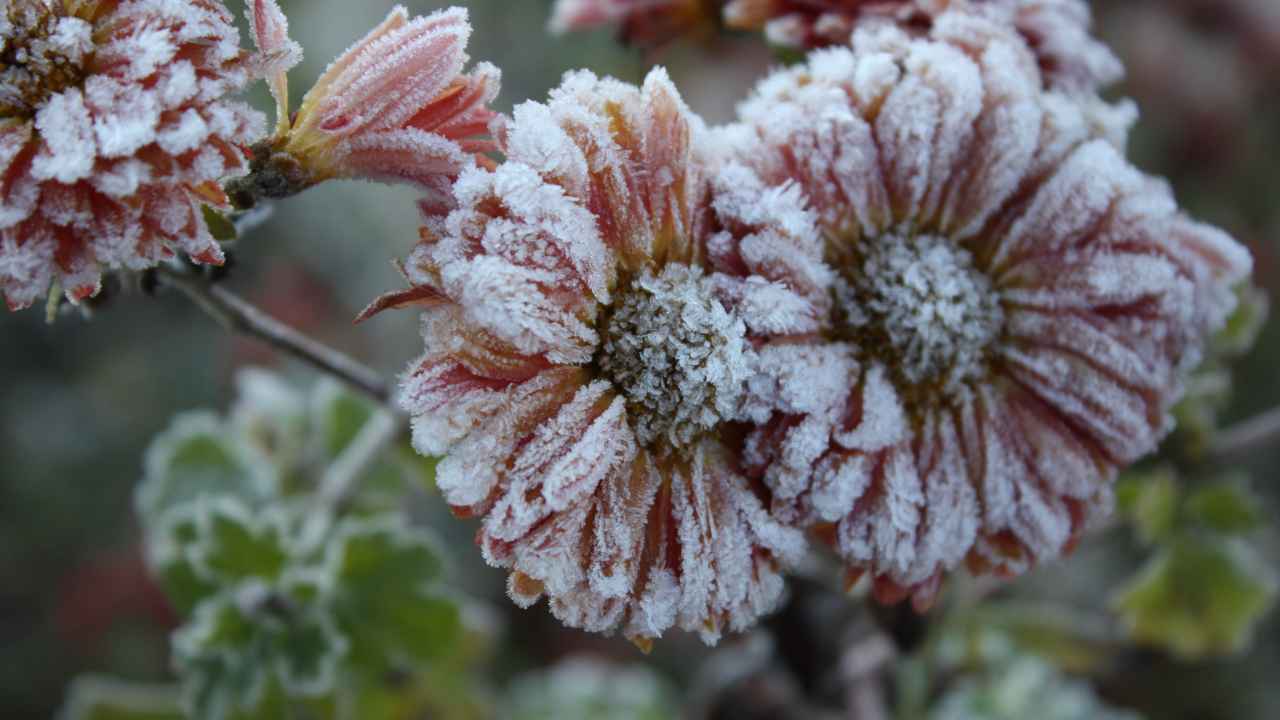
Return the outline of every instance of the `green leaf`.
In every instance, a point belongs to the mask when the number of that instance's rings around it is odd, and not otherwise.
[[[235,241],[238,237],[238,232],[234,223],[218,210],[208,205],[202,205],[202,214],[206,225],[214,239],[220,242]]]
[[[197,718],[275,717],[262,708],[279,704],[282,697],[290,699],[322,699],[333,694],[348,644],[324,606],[317,604],[305,604],[266,584],[249,582],[200,604],[191,621],[173,635],[174,659],[183,683],[185,707]],[[281,587],[290,587],[288,580]]]
[[[251,644],[257,632],[251,619],[240,606],[243,599],[251,593],[243,591],[237,594],[225,593],[199,606],[190,622],[176,632],[173,639],[175,655],[178,659],[197,658],[207,655],[233,653]],[[264,595],[268,592],[262,585],[252,586]]]
[[[114,679],[92,676],[82,676],[72,683],[67,699],[58,716],[60,720],[183,720],[185,716],[182,710],[179,690],[176,686],[136,684]]]
[[[929,715],[930,720],[1024,720],[1028,718],[1039,720],[1138,720],[1138,715],[1106,706],[1087,683],[1070,680],[1044,661],[1024,655],[963,679],[940,700]]]
[[[1261,507],[1256,497],[1252,495],[1241,479],[1217,483],[1198,489],[1188,498],[1186,505],[1188,515],[1206,527],[1225,534],[1239,534],[1248,532],[1260,526],[1263,520]]]
[[[946,664],[959,667],[1005,661],[1012,657],[1029,654],[1052,661],[1054,666],[1067,671],[1086,672],[1096,670],[1109,659],[1115,641],[1108,617],[1086,613],[1067,607],[1042,603],[1007,601],[981,603],[968,610],[959,611],[947,622],[935,655]]]
[[[1144,543],[1151,544],[1166,538],[1173,530],[1176,524],[1179,495],[1179,489],[1175,471],[1169,468],[1162,467],[1148,472],[1129,474],[1120,481],[1118,492],[1118,500],[1120,507],[1133,521],[1139,537]]]
[[[255,578],[272,581],[280,576],[289,561],[289,553],[285,545],[285,520],[277,513],[265,511],[255,515],[242,505],[230,500],[205,503],[200,514],[198,543],[192,547],[196,566],[210,577],[229,583]]]
[[[431,492],[436,492],[435,480],[437,468],[441,458],[435,457],[425,457],[412,448],[408,443],[403,446],[396,448],[397,459],[413,486]]]
[[[1270,306],[1269,297],[1265,291],[1247,282],[1240,285],[1236,290],[1238,305],[1224,327],[1213,339],[1211,350],[1213,354],[1225,357],[1237,357],[1249,351],[1255,343],[1269,316]]]
[[[337,458],[341,453],[358,435],[375,411],[373,405],[338,382],[326,379],[319,383],[312,400],[314,426],[325,454],[330,459]]]
[[[277,671],[285,689],[291,694],[307,697],[317,697],[331,692],[335,685],[338,668],[347,650],[347,641],[339,632],[332,618],[323,612],[312,611],[288,622],[276,639],[277,653]]]
[[[182,681],[184,707],[196,720],[223,720],[245,711],[251,711],[263,701],[270,683],[267,642],[264,634],[241,607],[249,602],[249,592],[243,590],[239,593],[225,593],[200,604],[189,623],[173,634],[174,661]],[[267,591],[260,586],[248,586],[265,596]]]
[[[333,559],[338,572],[337,579],[342,588],[359,588],[363,595],[377,595],[389,591],[414,593],[439,578],[443,570],[443,560],[433,541],[424,533],[408,528],[397,518],[381,518],[362,521],[346,521],[339,527],[334,545],[336,553]]]
[[[246,443],[274,462],[281,470],[282,474],[289,474],[299,469],[303,462],[303,455],[309,438],[310,424],[305,396],[274,372],[257,368],[245,368],[238,372],[235,379],[237,397],[230,411],[229,423]]]
[[[216,580],[194,565],[192,547],[199,542],[199,513],[197,508],[193,505],[168,512],[158,528],[148,532],[147,543],[149,565],[175,609],[183,616],[190,615],[198,603],[214,594],[219,589]]]
[[[1232,380],[1230,371],[1213,363],[1209,363],[1191,374],[1187,380],[1184,397],[1173,409],[1177,430],[1181,439],[1182,449],[1190,458],[1201,459],[1211,445],[1219,424],[1219,413],[1229,403],[1232,392]]]
[[[487,720],[498,717],[489,705],[492,692],[486,687],[476,687],[474,676],[465,672],[431,667],[406,675],[392,675],[395,681],[387,682],[385,676],[378,678],[365,678],[363,682],[357,682],[344,693],[344,706],[338,716],[350,718],[419,718],[435,720]]]
[[[910,656],[899,660],[893,667],[893,684],[898,712],[897,717],[905,719],[923,718],[926,714],[929,702],[931,681],[931,670],[929,662],[918,656]]]
[[[509,693],[506,710],[499,716],[513,720],[593,720],[600,718],[623,720],[665,720],[679,716],[670,689],[660,677],[644,666],[613,667],[598,659],[575,658],[560,663],[551,670],[529,674],[517,679]]]
[[[328,561],[335,574],[335,608],[344,631],[352,638],[352,655],[373,668],[397,662],[425,663],[446,656],[454,650],[463,633],[457,602],[431,593],[430,586],[442,574],[442,560],[433,543],[421,533],[407,528],[397,519],[346,521],[338,530]]]
[[[1239,540],[1202,533],[1181,535],[1158,554],[1114,598],[1113,607],[1119,614],[1129,635],[1137,642],[1162,648],[1182,658],[1191,659],[1239,652],[1249,645],[1255,625],[1273,604],[1277,590],[1275,576],[1248,545]]]
[[[233,496],[253,506],[273,496],[278,488],[278,478],[269,461],[238,440],[217,416],[201,412],[180,415],[167,430],[155,439],[146,453],[144,478],[136,493],[136,505],[140,516],[148,526],[157,523],[163,514],[175,508],[203,497]]]

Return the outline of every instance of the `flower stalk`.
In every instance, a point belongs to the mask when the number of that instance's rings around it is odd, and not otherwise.
[[[295,329],[273,318],[230,291],[212,284],[204,278],[191,272],[166,265],[157,269],[166,284],[180,291],[202,310],[230,332],[246,335],[263,341],[280,351],[342,381],[373,399],[380,405],[390,407],[390,392],[386,381],[375,371],[341,352],[304,335]]]

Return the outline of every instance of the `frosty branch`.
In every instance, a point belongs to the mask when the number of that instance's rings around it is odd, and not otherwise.
[[[1280,408],[1274,408],[1221,431],[1215,439],[1208,454],[1211,462],[1243,459],[1251,452],[1280,445]]]
[[[367,395],[383,406],[389,406],[391,392],[386,382],[378,373],[350,357],[307,336],[273,318],[228,290],[212,284],[202,276],[185,270],[162,266],[158,269],[165,282],[180,291],[201,309],[230,331],[259,339],[290,356],[335,377]]]

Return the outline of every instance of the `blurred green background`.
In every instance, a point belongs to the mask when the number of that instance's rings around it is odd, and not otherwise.
[[[179,411],[197,408],[226,409],[236,368],[251,365],[278,367],[308,383],[314,377],[251,340],[230,337],[176,293],[147,296],[122,287],[94,309],[92,318],[66,317],[48,326],[39,310],[0,315],[0,696],[0,717],[48,718],[74,675],[93,670],[143,680],[167,677],[167,634],[176,620],[145,575],[130,497],[148,441]],[[1280,286],[1276,263],[1280,224],[1280,3],[1275,0],[1109,0],[1093,3],[1099,31],[1129,66],[1129,79],[1116,91],[1136,98],[1143,112],[1130,151],[1140,168],[1169,178],[1185,208],[1201,219],[1224,226],[1254,250],[1258,284],[1273,294]],[[400,282],[390,260],[405,255],[417,238],[413,190],[333,182],[276,206],[273,217],[239,243],[227,285],[278,317],[393,376],[421,350],[413,313],[390,313],[356,328],[349,321],[370,299]],[[652,61],[667,65],[690,105],[712,122],[723,122],[772,58],[754,37],[725,38],[710,45],[679,43],[651,57],[617,46],[608,30],[554,39],[544,31],[550,0],[470,0],[474,33],[469,54],[503,68],[503,87],[497,109],[544,96],[566,70],[582,67],[637,82]],[[1275,718],[1280,710],[1280,617],[1269,618],[1250,652],[1235,658],[1187,665],[1152,653],[1116,670],[1103,692],[1156,718]],[[583,649],[636,661],[640,656],[626,643],[559,629],[542,606],[521,613],[502,597],[502,572],[484,567],[469,541],[470,525],[444,526],[461,586],[494,602],[514,651],[499,662],[499,677]],[[290,75],[297,100],[330,59],[385,15],[391,0],[284,0],[293,36],[306,47],[307,60]],[[1125,534],[1112,531],[1092,538],[1074,555],[1022,581],[1026,592],[1095,608],[1142,559]],[[1254,352],[1236,366],[1236,393],[1225,420],[1240,419],[1280,404],[1280,323],[1269,322]],[[1271,518],[1278,517],[1280,446],[1254,453],[1246,466]],[[674,679],[687,678],[708,653],[695,640],[681,638],[662,644],[651,660]],[[1274,567],[1280,557],[1275,521],[1263,536],[1262,551]],[[447,3],[410,1],[411,12],[429,12]],[[256,105],[269,107],[260,88],[251,95]]]

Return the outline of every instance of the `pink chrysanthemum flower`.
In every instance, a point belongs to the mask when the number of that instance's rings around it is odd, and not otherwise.
[[[1015,25],[1036,52],[1049,85],[1053,87],[1087,87],[1093,89],[1117,81],[1124,72],[1120,62],[1104,45],[1090,35],[1091,13],[1085,0],[729,0],[724,10],[725,25],[739,29],[763,30],[770,41],[783,47],[810,48],[847,44],[857,21],[863,17],[891,17],[908,24],[926,28],[933,17],[952,9],[968,5],[1001,15]]]
[[[651,46],[714,23],[717,13],[725,28],[762,31],[771,43],[785,48],[806,49],[848,44],[855,26],[865,20],[889,20],[919,29],[927,28],[934,17],[955,7],[970,6],[1012,23],[1034,49],[1050,88],[1094,92],[1119,80],[1124,68],[1111,51],[1090,34],[1091,16],[1086,0],[557,0],[550,27],[555,32],[587,29],[604,25],[619,25],[625,41]]]
[[[457,514],[484,518],[477,539],[489,563],[510,569],[509,595],[524,607],[546,595],[556,617],[573,626],[599,632],[619,629],[643,647],[672,627],[695,631],[712,643],[724,629],[742,629],[779,603],[784,587],[779,568],[803,551],[803,535],[769,518],[763,487],[743,477],[733,448],[757,342],[816,330],[832,305],[816,236],[796,193],[755,188],[757,204],[710,203],[711,181],[699,154],[707,132],[685,107],[663,71],[655,70],[641,88],[582,72],[569,74],[547,103],[524,103],[498,135],[507,161],[495,169],[467,170],[455,186],[459,209],[430,223],[406,268],[413,289],[381,299],[370,311],[412,303],[424,307],[423,330],[427,352],[404,376],[401,403],[414,417],[415,446],[426,455],[442,455],[437,482]],[[732,176],[721,179],[723,197],[732,197]]]
[[[284,17],[273,0],[255,0],[252,17],[255,38],[263,55],[276,61],[267,73],[279,109],[276,136],[254,149],[254,167],[245,190],[249,195],[286,196],[331,178],[355,178],[415,184],[429,193],[423,207],[436,211],[449,207],[449,184],[495,146],[485,135],[495,115],[487,106],[499,92],[500,72],[490,63],[480,63],[469,73],[463,72],[468,60],[465,49],[472,29],[464,9],[452,8],[412,19],[400,5],[379,25],[334,61],[308,92],[294,116],[288,114],[288,88],[284,72],[298,57],[288,36]]]
[[[46,293],[55,278],[74,302],[96,293],[102,268],[146,268],[180,249],[201,263],[222,263],[222,251],[203,223],[201,204],[221,206],[227,201],[217,181],[243,169],[242,147],[262,134],[262,118],[245,105],[223,99],[249,82],[248,62],[227,9],[214,0],[8,0],[0,12],[0,291],[11,309],[27,306]]]
[[[1152,451],[1171,426],[1170,412],[1209,332],[1221,326],[1234,304],[1233,286],[1250,274],[1250,255],[1229,236],[1181,215],[1166,185],[1133,169],[1113,144],[1095,138],[1087,113],[1066,95],[1045,91],[1037,58],[1009,26],[978,14],[956,11],[939,14],[926,36],[887,25],[860,29],[851,47],[816,51],[806,65],[777,72],[741,107],[742,124],[724,130],[723,142],[768,185],[799,187],[817,216],[833,280],[833,314],[811,340],[760,347],[755,397],[772,400],[747,440],[746,469],[770,486],[776,517],[820,529],[855,574],[870,573],[880,599],[930,605],[943,575],[966,561],[974,571],[1015,574],[1068,549],[1084,528],[1108,510],[1116,471]]]
[[[557,33],[586,30],[604,26],[617,26],[622,40],[628,44],[643,47],[651,47],[661,45],[678,36],[703,32],[714,28],[722,0],[556,0],[549,25],[552,32]]]

